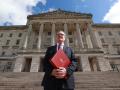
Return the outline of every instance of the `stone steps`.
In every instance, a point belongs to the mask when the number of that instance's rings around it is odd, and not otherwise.
[[[76,86],[75,90],[120,90],[120,73],[116,72],[76,72],[75,75],[75,86]],[[43,90],[43,87],[41,87],[41,83],[44,73],[41,72],[35,73],[28,72],[24,73],[26,72],[17,73],[13,72],[15,73],[10,72],[12,73],[0,73],[0,90]]]

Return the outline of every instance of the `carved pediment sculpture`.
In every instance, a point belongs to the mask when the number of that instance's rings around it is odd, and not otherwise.
[[[37,15],[32,15],[28,16],[28,19],[37,19],[35,18],[39,19],[41,19],[44,18],[42,19],[49,18],[90,18],[93,16],[90,14],[80,13],[74,12],[66,11],[59,9],[54,11],[43,13],[41,13]]]

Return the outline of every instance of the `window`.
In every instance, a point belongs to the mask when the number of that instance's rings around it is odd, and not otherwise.
[[[52,35],[51,34],[51,32],[48,32],[48,36]]]
[[[2,34],[1,32],[0,37],[3,37],[3,33]]]
[[[11,40],[7,40],[6,45],[9,45],[10,41]]]
[[[72,35],[72,32],[68,32],[68,35]]]
[[[105,43],[104,39],[102,37],[101,42],[104,43]]]
[[[16,43],[16,45],[19,45],[20,44],[20,40],[17,40]]]
[[[113,44],[116,44],[116,42],[115,38],[111,38]]]
[[[6,65],[6,69],[5,67],[6,71],[10,71],[8,70],[12,69],[12,62],[7,62]]]
[[[120,36],[120,31],[118,33]]]
[[[8,46],[2,46],[3,49],[8,49],[10,47]]]
[[[69,43],[73,43],[73,39],[71,38],[69,38]]]
[[[108,45],[103,45],[104,53],[109,54],[109,52]]]
[[[109,30],[108,34],[111,36],[112,34]]]
[[[9,37],[12,37],[13,34],[11,33],[10,32]]]
[[[102,36],[102,32],[99,31],[98,33],[101,37]]]
[[[47,41],[51,41],[51,37],[50,39],[48,36]]]
[[[12,62],[6,62],[8,63],[6,64],[11,66],[12,64]]]
[[[36,38],[35,43],[38,43],[38,38]]]
[[[22,35],[22,33],[19,33],[18,37],[21,37]]]
[[[4,50],[2,53],[3,57],[5,54]]]

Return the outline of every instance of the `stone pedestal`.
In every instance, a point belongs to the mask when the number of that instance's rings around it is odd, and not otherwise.
[[[109,61],[102,56],[98,56],[97,58],[98,62],[98,64],[100,71],[107,71],[111,70],[111,67]]]
[[[91,71],[90,66],[89,59],[88,61],[88,56],[86,55],[81,55],[81,60],[80,58],[82,67],[83,72],[87,71]]]
[[[32,60],[30,72],[38,72],[39,71],[40,63],[40,57],[39,56],[35,56],[31,58],[33,59]]]
[[[23,57],[17,57],[15,64],[15,66],[13,72],[22,72],[24,68],[25,62],[25,58]]]

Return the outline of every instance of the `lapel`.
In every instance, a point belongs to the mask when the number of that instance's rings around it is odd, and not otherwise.
[[[67,55],[67,47],[65,45],[63,48],[63,50]]]
[[[54,47],[53,45],[49,51],[49,53],[52,57],[56,52],[56,48],[57,46],[55,44]]]
[[[69,49],[65,46],[64,46],[63,50],[68,57],[70,58],[71,57],[71,53]]]
[[[57,45],[54,45],[54,48],[53,50],[56,54],[57,50]]]

